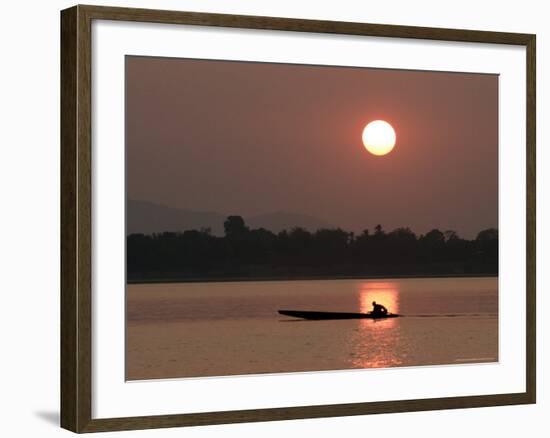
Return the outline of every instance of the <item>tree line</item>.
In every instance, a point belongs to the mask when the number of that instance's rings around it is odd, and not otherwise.
[[[463,239],[455,231],[442,231],[435,229],[418,236],[408,228],[398,228],[387,232],[378,224],[372,232],[367,229],[358,235],[341,229],[320,229],[314,232],[299,227],[275,233],[263,228],[250,229],[241,216],[228,216],[224,223],[224,236],[214,236],[208,228],[178,232],[167,232],[149,235],[133,234],[127,236],[127,274],[129,282],[205,279],[256,278],[279,278],[395,275],[399,276],[446,275],[496,275],[498,271],[498,230],[493,228],[480,231],[474,240]]]

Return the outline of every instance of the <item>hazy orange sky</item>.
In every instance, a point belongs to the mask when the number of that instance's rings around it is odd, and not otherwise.
[[[490,75],[219,61],[139,57],[126,57],[127,197],[179,208],[247,216],[278,211],[311,215],[333,225],[357,232],[380,223],[387,230],[407,225],[418,234],[435,228],[456,230],[463,237],[474,237],[480,229],[498,226],[498,76]],[[380,118],[391,123],[398,135],[394,151],[383,157],[373,156],[363,148],[361,133],[367,122]]]

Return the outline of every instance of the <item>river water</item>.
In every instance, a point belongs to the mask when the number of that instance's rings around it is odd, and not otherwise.
[[[127,286],[126,376],[127,380],[330,370],[384,367],[474,363],[498,361],[498,278],[429,278],[415,279],[260,281],[192,283],[134,284]],[[277,309],[359,312],[370,312],[373,300],[384,305],[392,312],[402,314],[402,318],[382,320],[349,320],[305,321],[279,315]]]

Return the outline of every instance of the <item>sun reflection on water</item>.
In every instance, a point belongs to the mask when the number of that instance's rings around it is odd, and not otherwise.
[[[396,366],[402,364],[402,359],[395,354],[397,345],[400,341],[400,334],[398,318],[377,320],[358,320],[358,326],[352,340],[352,354],[349,360],[354,368],[371,368]],[[363,314],[371,311],[373,301],[383,305],[392,313],[399,313],[399,283],[390,281],[366,281],[358,283],[357,293],[359,309]]]
[[[374,301],[385,306],[390,313],[399,313],[399,291],[397,283],[389,281],[383,282],[363,282],[359,284],[359,294],[358,292],[360,312],[366,313],[372,310],[372,302]]]

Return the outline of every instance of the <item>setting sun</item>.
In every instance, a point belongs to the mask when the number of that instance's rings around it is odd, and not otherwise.
[[[363,131],[362,138],[365,148],[371,153],[378,156],[386,155],[394,148],[396,140],[396,135],[392,126],[384,120],[376,120],[367,124]]]

